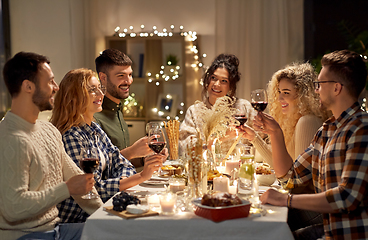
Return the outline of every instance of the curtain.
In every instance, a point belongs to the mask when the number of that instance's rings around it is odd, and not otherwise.
[[[303,0],[216,0],[216,36],[215,51],[217,54],[224,53],[230,53],[234,54],[238,57],[240,62],[239,69],[242,75],[241,80],[238,84],[237,89],[237,96],[241,98],[250,99],[250,91],[259,88],[265,88],[273,73],[288,64],[294,61],[302,61],[304,57]]]

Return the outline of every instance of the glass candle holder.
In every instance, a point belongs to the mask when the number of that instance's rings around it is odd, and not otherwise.
[[[185,189],[185,179],[183,178],[177,178],[171,177],[169,180],[169,190],[174,193],[176,193],[180,191],[184,191]]]
[[[160,211],[160,195],[158,194],[149,194],[151,195],[147,195],[146,198],[147,203],[150,209],[150,210],[155,211]]]
[[[169,192],[168,193],[164,193],[161,195],[160,196],[161,214],[166,215],[171,215],[175,213],[176,209],[176,207],[177,195],[173,193]]]

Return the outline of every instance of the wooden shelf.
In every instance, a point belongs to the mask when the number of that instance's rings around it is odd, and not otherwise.
[[[178,34],[171,37],[161,37],[157,36],[149,37],[126,37],[122,38],[117,36],[110,36],[105,38],[106,44],[106,48],[115,48],[127,54],[133,60],[133,77],[134,81],[131,86],[130,93],[136,93],[135,97],[143,106],[143,113],[144,117],[123,117],[127,120],[132,121],[144,120],[145,122],[154,121],[162,121],[167,119],[159,116],[151,110],[158,107],[158,98],[164,94],[174,94],[177,98],[176,107],[184,112],[184,114],[178,115],[182,121],[188,106],[194,103],[194,101],[200,99],[200,95],[201,87],[199,83],[201,76],[201,72],[192,68],[191,65],[194,61],[194,53],[189,50],[192,42],[186,40],[186,38]],[[172,54],[178,57],[178,64],[180,67],[178,79],[166,81],[163,79],[156,80],[155,74],[160,72],[161,66],[165,65],[165,59],[168,54]],[[148,71],[152,74],[152,82],[150,83],[147,76]],[[159,82],[158,87],[156,84],[157,80]],[[184,106],[180,105],[184,102]]]

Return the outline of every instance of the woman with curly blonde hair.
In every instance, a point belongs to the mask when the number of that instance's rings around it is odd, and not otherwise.
[[[268,90],[270,115],[279,123],[283,131],[288,152],[294,159],[307,148],[316,132],[321,126],[324,121],[329,117],[328,113],[320,108],[319,97],[315,92],[313,81],[316,81],[318,77],[312,66],[308,63],[293,63],[278,71],[273,75],[268,85]]]
[[[286,146],[290,156],[294,159],[307,148],[316,132],[322,125],[322,124],[329,116],[328,112],[320,108],[319,97],[315,92],[313,81],[317,81],[317,75],[312,66],[308,63],[293,63],[274,73],[268,85],[268,89],[270,115],[278,122],[284,134]],[[245,136],[251,141],[266,162],[272,166],[272,154],[269,146],[252,128],[244,128],[246,132]]]
[[[98,152],[100,161],[98,167],[95,172],[95,186],[103,202],[105,202],[118,192],[136,185],[150,179],[154,171],[158,170],[162,166],[162,162],[168,157],[166,148],[163,155],[157,154],[150,156],[145,159],[144,169],[137,174],[133,165],[121,154],[119,149],[114,145],[98,124],[93,121],[93,117],[94,113],[102,111],[102,104],[104,95],[106,91],[105,87],[101,86],[96,73],[88,69],[82,69],[70,70],[64,77],[60,84],[59,89],[55,97],[53,113],[50,121],[57,127],[62,134],[62,138],[66,152],[78,166],[82,151],[87,146],[95,148]],[[76,222],[84,222],[88,216],[76,203],[72,197],[70,197],[57,205],[61,221],[69,223]]]

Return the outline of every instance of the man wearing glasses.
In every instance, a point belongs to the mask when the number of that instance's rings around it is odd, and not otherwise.
[[[365,86],[367,77],[367,69],[362,57],[356,53],[345,50],[325,54],[321,61],[323,66],[315,85],[316,91],[319,95],[321,106],[332,111],[333,116],[325,122],[316,134],[310,146],[294,162],[288,154],[284,142],[282,132],[277,122],[266,114],[259,114],[253,124],[256,130],[269,134],[272,144],[272,154],[275,173],[283,185],[292,188],[312,180],[315,188],[315,194],[286,195],[271,189],[261,196],[262,203],[314,211],[323,213],[324,221],[323,226],[312,226],[294,233],[295,239],[317,239],[324,234],[326,239],[368,239],[368,114],[361,109],[358,98]]]

